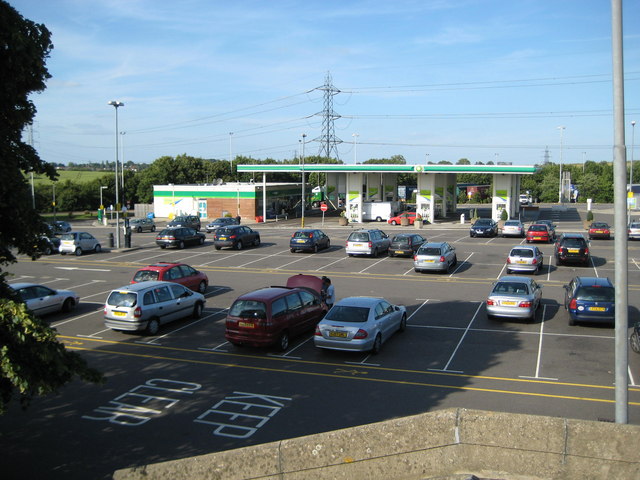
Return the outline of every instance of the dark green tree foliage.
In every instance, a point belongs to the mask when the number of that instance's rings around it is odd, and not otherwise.
[[[57,340],[55,331],[16,301],[13,291],[6,282],[6,266],[16,261],[13,251],[36,257],[35,245],[40,234],[44,233],[43,220],[32,207],[29,185],[23,173],[31,171],[46,175],[53,180],[56,176],[55,167],[41,160],[34,149],[22,141],[22,130],[33,121],[36,110],[28,95],[45,89],[45,80],[50,77],[44,62],[53,47],[49,32],[44,25],[39,25],[25,19],[5,1],[0,0],[0,70],[4,79],[0,84],[0,157],[3,163],[3,173],[0,177],[0,216],[5,224],[0,231],[0,414],[4,412],[6,404],[17,393],[24,407],[33,396],[53,392],[76,376],[89,381],[98,381],[103,377],[97,371],[90,369],[79,354],[69,351]]]

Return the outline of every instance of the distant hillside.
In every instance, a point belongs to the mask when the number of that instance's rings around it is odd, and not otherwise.
[[[68,180],[78,184],[87,183],[107,175],[113,175],[115,172],[101,171],[68,170],[59,169],[58,172],[59,175],[58,182],[64,182]],[[34,175],[34,185],[47,184],[53,183],[44,175]]]

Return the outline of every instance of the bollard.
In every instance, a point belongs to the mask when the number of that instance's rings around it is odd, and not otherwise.
[[[109,233],[108,235],[109,241],[109,245],[112,249],[114,246],[114,235],[113,233]]]
[[[124,236],[125,249],[126,248],[131,248],[131,233],[126,233]]]
[[[465,213],[461,214],[460,219],[460,223],[463,224],[465,223],[465,214],[463,214]]]

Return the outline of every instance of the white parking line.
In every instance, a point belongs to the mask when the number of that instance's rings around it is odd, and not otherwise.
[[[205,320],[215,316],[221,313],[221,311],[208,315],[203,317],[195,321],[191,322],[184,326],[166,333],[166,334],[159,336],[148,342],[144,341],[135,341],[134,343],[154,345],[162,345],[156,341],[167,337],[172,334],[193,326]]]
[[[542,344],[544,336],[544,326],[546,315],[546,303],[543,307],[543,311],[539,334],[539,339],[538,350],[535,375],[534,377],[528,376],[519,376],[519,378],[539,379],[546,380],[557,381],[557,378],[543,377],[539,377],[542,351]]]
[[[467,326],[457,345],[454,350],[445,366],[442,370],[434,369],[428,369],[430,370],[459,373],[464,373],[461,371],[448,370],[448,368],[456,354],[459,348],[467,334],[472,324],[476,318],[484,302],[479,302],[478,307],[471,320]]]
[[[430,299],[425,299],[421,305],[408,317],[407,321],[411,320],[412,317],[423,307],[428,303]],[[417,301],[422,300],[420,299],[416,299]]]
[[[66,288],[71,289],[75,289],[84,286],[88,285],[92,285],[96,283],[103,283],[106,281],[104,280],[92,280],[92,281],[85,283],[68,287]]]
[[[314,271],[319,271],[327,268],[336,263],[346,260],[347,257],[343,257],[328,264],[318,268]]]
[[[290,262],[284,264],[280,266],[275,269],[276,270],[282,269],[294,263],[296,263],[303,260],[307,260],[306,259],[305,257],[300,257]]]
[[[281,255],[281,254],[290,252],[288,251],[290,250],[284,250],[282,251],[274,254],[268,255],[266,256],[262,255],[257,259],[243,264],[238,266],[238,268],[242,268],[248,265],[270,258]]]
[[[389,258],[390,257],[385,257],[380,260],[370,265],[364,269],[356,273],[363,273],[367,270],[375,266]]]
[[[217,259],[209,262],[203,263],[200,265],[203,266],[209,265],[216,262],[221,261],[225,259],[230,258],[234,256],[240,255],[240,253],[236,253],[232,254],[216,254],[220,256],[221,257]]]
[[[458,271],[471,257],[475,252],[471,252],[468,257],[462,262],[460,264],[449,276],[451,278],[454,274],[458,272]]]
[[[551,266],[551,262],[554,257],[553,255],[549,255],[549,259],[547,265],[547,271],[548,269],[547,277],[547,281],[550,281]]]
[[[628,374],[630,381],[630,386],[634,387],[636,386],[635,381],[632,374],[631,369],[628,365]]]
[[[51,324],[52,327],[57,327],[83,318],[88,316],[93,315],[97,312],[101,311],[103,307],[103,304],[99,303],[101,304],[95,304],[101,306],[95,310],[79,316],[77,316],[67,320]],[[82,302],[85,303],[87,302]],[[88,302],[91,303],[93,302]]]

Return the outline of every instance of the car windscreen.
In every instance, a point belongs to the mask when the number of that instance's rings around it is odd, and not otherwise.
[[[423,247],[425,248],[420,248],[417,253],[417,255],[426,255],[437,256],[441,255],[441,251],[440,248],[436,247]]]
[[[107,304],[111,306],[120,307],[132,307],[136,305],[137,299],[137,294],[132,292],[120,291],[112,291],[107,300]]]
[[[249,300],[237,300],[232,306],[229,312],[229,315],[235,317],[249,318],[266,319],[266,306],[264,302]]]
[[[615,292],[614,288],[610,287],[584,286],[580,287],[576,293],[576,297],[578,300],[593,301],[598,301],[615,302]]]
[[[159,272],[151,270],[139,270],[134,276],[133,281],[136,282],[150,281],[154,281],[158,280],[159,276]]]
[[[325,320],[329,320],[333,321],[342,322],[363,323],[367,321],[369,313],[369,308],[367,307],[346,306],[334,305],[325,317]]]
[[[491,226],[491,221],[489,220],[477,220],[474,224],[474,226]]]
[[[530,258],[534,257],[533,250],[529,249],[513,249],[510,254],[510,256],[517,257],[523,257]]]

